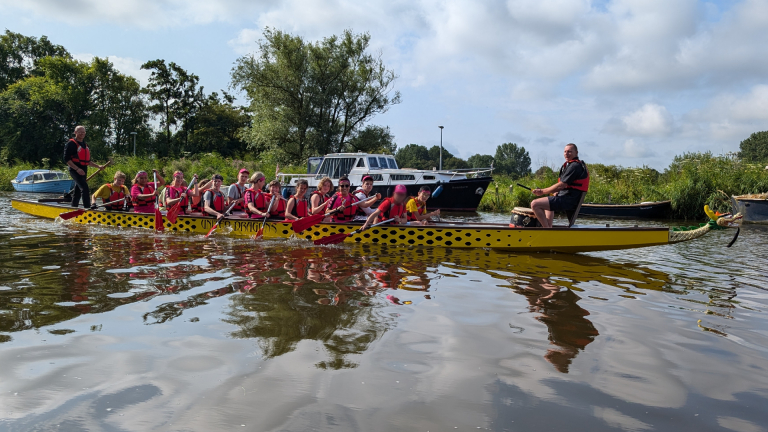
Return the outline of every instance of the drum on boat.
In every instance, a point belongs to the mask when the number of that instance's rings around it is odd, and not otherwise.
[[[516,207],[511,211],[512,215],[510,223],[510,227],[542,227],[531,208]]]

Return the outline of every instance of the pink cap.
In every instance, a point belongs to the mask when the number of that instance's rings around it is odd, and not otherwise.
[[[250,174],[250,172],[246,169],[244,168],[239,171],[239,174],[246,173],[246,174]]]
[[[401,184],[396,186],[394,190],[394,193],[405,194],[407,194],[407,190],[405,186]]]

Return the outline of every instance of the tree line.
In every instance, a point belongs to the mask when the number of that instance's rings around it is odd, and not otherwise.
[[[502,174],[517,178],[531,174],[531,158],[525,148],[514,143],[505,143],[498,146],[494,155],[475,154],[465,160],[455,156],[443,147],[442,153],[443,169],[493,168],[493,174]],[[428,170],[439,167],[440,153],[440,146],[433,146],[429,149],[425,146],[414,144],[409,144],[397,150],[395,156],[399,166],[411,168]]]

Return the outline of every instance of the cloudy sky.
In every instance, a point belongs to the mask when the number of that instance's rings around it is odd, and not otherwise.
[[[464,158],[476,153],[493,153],[500,142],[516,142],[529,150],[535,167],[560,163],[563,143],[574,142],[580,145],[582,158],[589,162],[664,168],[677,153],[710,150],[718,154],[738,150],[738,143],[755,131],[768,129],[768,0],[509,0],[505,1],[447,0],[109,0],[0,0],[0,28],[35,36],[45,35],[83,60],[92,56],[109,57],[119,69],[146,82],[146,74],[138,68],[146,60],[160,58],[175,62],[199,76],[207,92],[228,87],[229,73],[236,58],[252,51],[265,26],[274,27],[315,40],[347,29],[371,33],[373,46],[400,77],[397,83],[403,102],[372,122],[390,126],[400,147],[412,142],[429,146],[440,143],[439,125],[444,125],[444,146]]]

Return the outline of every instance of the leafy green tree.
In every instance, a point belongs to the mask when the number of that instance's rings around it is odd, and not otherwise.
[[[525,148],[513,143],[504,143],[497,147],[494,159],[495,165],[495,172],[502,174],[506,174],[515,177],[522,177],[529,174],[531,170],[531,160],[529,155]]]
[[[166,64],[164,60],[159,59],[145,62],[140,68],[151,71],[148,84],[144,91],[153,103],[148,107],[149,111],[157,117],[164,132],[165,147],[157,149],[161,155],[166,156],[183,151],[192,130],[187,121],[192,118],[203,103],[204,96],[202,87],[198,88],[199,76],[191,74],[173,62]],[[181,135],[177,140],[178,145],[174,147],[172,128],[177,129],[177,126]]]
[[[403,168],[426,169],[431,169],[431,166],[427,167],[430,163],[429,150],[424,146],[416,144],[409,144],[397,150],[395,156],[398,166]]]
[[[467,160],[467,162],[471,168],[488,168],[492,166],[494,162],[494,156],[488,155],[476,154],[471,156]]]
[[[215,92],[206,98],[204,102],[188,122],[191,131],[186,150],[193,154],[216,152],[223,156],[228,157],[243,155],[247,148],[247,144],[242,138],[241,130],[250,124],[250,118],[242,107],[234,106],[234,97],[224,92],[222,98]]]
[[[55,56],[71,58],[70,54],[62,46],[52,44],[44,35],[40,39],[23,35],[6,30],[4,34],[0,36],[0,91],[4,90],[14,83],[31,75],[36,75],[39,60],[49,56]]]
[[[396,154],[397,146],[394,142],[394,137],[391,133],[390,128],[374,125],[368,125],[348,142],[348,150],[354,152],[378,153],[391,154]]]
[[[239,58],[232,72],[232,86],[245,92],[249,100],[253,121],[245,136],[250,146],[255,152],[272,151],[287,162],[302,163],[307,156],[350,150],[350,142],[363,131],[366,123],[376,114],[386,112],[390,106],[400,102],[400,92],[393,92],[393,85],[397,77],[393,71],[386,68],[380,57],[369,53],[370,34],[356,35],[347,30],[340,36],[332,36],[315,43],[307,42],[303,38],[272,29],[266,29],[262,40],[258,41],[258,53]]]
[[[768,131],[754,132],[746,139],[740,143],[740,148],[739,157],[750,162],[763,162],[768,161]]]

